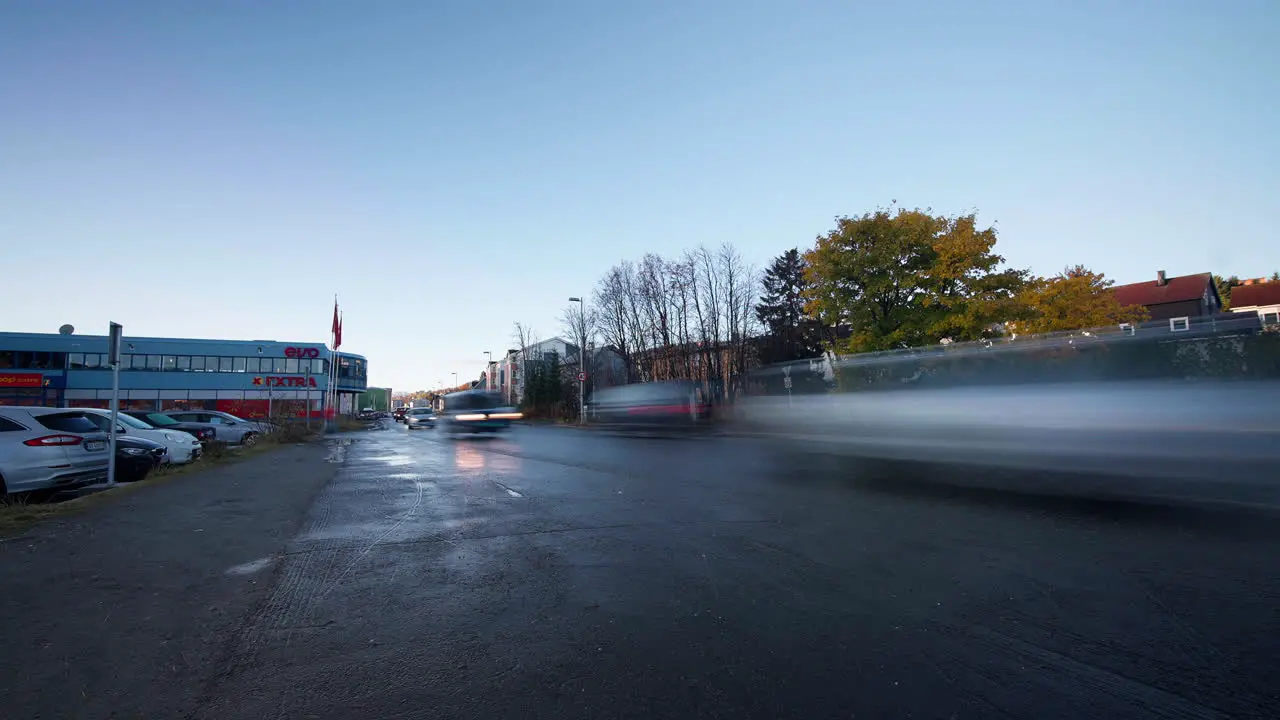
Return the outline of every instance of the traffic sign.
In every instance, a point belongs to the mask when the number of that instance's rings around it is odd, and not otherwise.
[[[581,382],[585,381],[586,377],[586,373],[584,372],[579,372],[577,378],[579,382]]]

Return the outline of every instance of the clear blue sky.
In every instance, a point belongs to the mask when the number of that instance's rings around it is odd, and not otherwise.
[[[756,265],[831,228],[836,215],[858,214],[893,201],[955,214],[972,208],[1001,231],[1000,250],[1012,263],[1045,274],[1082,262],[1122,282],[1203,271],[1254,276],[1280,269],[1280,42],[1280,4],[1270,0],[1215,2],[790,2],[750,0],[431,2],[32,1],[3,3],[0,15],[0,233],[6,273],[0,288],[6,330],[53,332],[64,321],[97,333],[114,319],[135,335],[326,341],[335,291],[346,313],[344,348],[369,356],[372,382],[409,390],[481,372],[484,351],[508,348],[514,320],[556,335],[566,296],[588,293],[604,270],[620,259],[731,240]]]

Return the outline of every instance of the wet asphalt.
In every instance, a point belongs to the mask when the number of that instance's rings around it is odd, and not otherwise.
[[[389,423],[385,429],[357,434],[329,452],[338,472],[315,496],[297,531],[270,557],[237,571],[261,584],[261,595],[214,659],[195,718],[1104,718],[1280,718],[1280,535],[1273,519],[1221,511],[1022,496],[942,485],[860,481],[820,461],[779,457],[751,439],[713,437],[674,439],[620,437],[573,429],[522,427],[503,437],[458,440]]]

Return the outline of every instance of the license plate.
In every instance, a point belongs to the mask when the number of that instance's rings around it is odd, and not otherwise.
[[[96,440],[85,441],[85,449],[91,452],[104,450],[106,446],[105,442]]]

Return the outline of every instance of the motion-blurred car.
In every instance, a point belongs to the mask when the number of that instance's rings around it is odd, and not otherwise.
[[[392,414],[395,421],[398,422],[403,422],[406,414],[409,409],[408,407],[399,407],[394,410]]]
[[[118,413],[117,435],[136,436],[163,445],[167,451],[164,456],[164,463],[185,464],[200,458],[202,450],[201,442],[187,432],[154,427],[125,413]],[[110,433],[110,411],[96,408],[84,408],[83,411],[102,433]]]
[[[437,417],[434,411],[429,408],[411,408],[405,414],[404,419],[407,429],[434,428],[437,421]]]
[[[116,457],[115,482],[134,482],[142,480],[163,463],[167,450],[165,445],[137,436],[124,435],[116,437]]]
[[[444,410],[438,417],[443,429],[450,434],[496,433],[510,429],[512,421],[522,419],[522,414],[505,403],[501,393],[475,390],[468,390],[444,395]]]
[[[980,386],[757,397],[742,403],[737,416],[737,428],[786,449],[848,457],[874,466],[950,468],[947,480],[982,485],[1007,482],[1017,490],[1209,500],[1280,506],[1280,485],[1274,482],[1275,468],[1280,466],[1280,382],[1111,381]]]
[[[249,446],[255,445],[258,438],[269,431],[269,427],[263,423],[247,420],[225,412],[202,410],[175,410],[162,413],[178,421],[182,422],[212,425],[215,429],[215,440],[229,444]]]
[[[588,416],[594,424],[622,429],[686,429],[706,426],[711,418],[711,407],[698,383],[687,381],[660,381],[662,382],[639,383],[600,389],[594,392],[587,405]]]
[[[17,493],[71,489],[106,480],[108,460],[107,438],[80,410],[37,407],[0,407],[0,496]]]
[[[174,431],[180,431],[189,433],[203,443],[212,442],[216,440],[216,430],[213,425],[205,423],[179,421],[162,412],[139,410],[124,410],[120,411],[153,427]]]

